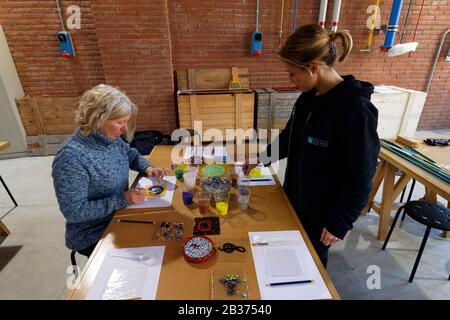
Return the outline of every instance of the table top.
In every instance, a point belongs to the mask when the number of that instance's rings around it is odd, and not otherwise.
[[[6,141],[0,141],[0,151],[7,149],[10,145],[10,143]]]
[[[186,299],[203,300],[211,300],[211,275],[216,259],[198,264],[189,264],[183,259],[182,248],[184,240],[191,236],[195,217],[202,217],[208,215],[200,215],[198,209],[191,209],[183,205],[181,194],[176,188],[171,207],[164,208],[119,210],[115,215],[122,217],[131,216],[135,219],[175,221],[184,223],[184,233],[182,241],[164,243],[166,247],[156,298],[178,300]],[[231,200],[229,217],[221,219],[221,236],[208,236],[214,240],[228,238],[248,239],[248,231],[257,231],[299,230],[301,233],[317,267],[333,299],[340,298],[334,286],[312,246],[298,218],[288,200],[278,180],[275,175],[277,185],[257,187],[252,187],[252,196],[249,209],[244,213],[239,211],[235,200]],[[155,245],[152,235],[157,225],[139,224],[129,224],[117,222],[113,219],[87,263],[82,273],[77,287],[69,292],[67,299],[83,299],[87,294],[94,280],[108,249],[113,248],[135,247]],[[260,299],[256,273],[250,248],[248,248],[247,257],[244,265],[248,282],[249,299]],[[171,146],[156,146],[150,156],[150,160],[155,167],[170,167]],[[234,189],[232,197],[236,197]]]
[[[415,179],[446,199],[450,200],[450,185],[424,170],[388,150],[382,147],[380,153],[380,158],[387,161],[398,169],[413,177]],[[450,164],[450,146],[429,146],[422,142],[421,142],[419,147],[415,149],[440,164]]]

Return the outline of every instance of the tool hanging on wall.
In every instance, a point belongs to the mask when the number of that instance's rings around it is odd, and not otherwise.
[[[341,5],[341,0],[335,0],[333,10],[332,25],[331,30],[332,32],[336,32],[338,28],[338,24],[339,20]]]
[[[380,47],[382,52],[387,52],[387,56],[390,57],[401,55],[413,51],[415,51],[418,45],[418,42],[414,42],[414,37],[413,42],[407,43],[401,43],[394,46],[395,38],[395,33],[398,32],[398,23],[403,3],[403,0],[394,0],[393,6],[391,12],[389,23],[384,45]],[[421,10],[422,12],[423,6]],[[420,20],[420,13],[419,18]]]
[[[407,29],[407,24],[410,16],[412,4],[413,4],[413,0],[409,0],[407,12],[404,23],[403,28],[401,34],[400,43],[403,43],[403,39]]]
[[[319,21],[318,22],[320,26],[325,27],[326,14],[327,10],[328,0],[321,0],[320,5],[319,17]]]
[[[238,68],[236,67],[232,67],[231,78],[230,82],[229,83],[229,90],[232,90],[241,89],[241,84],[239,80],[238,72]]]
[[[386,52],[390,49],[391,49],[394,43],[395,39],[396,32],[398,31],[398,24],[400,16],[401,10],[401,8],[403,4],[403,0],[394,0],[391,10],[390,15],[389,22],[384,43],[380,48],[382,52]]]
[[[370,25],[369,33],[366,45],[366,47],[360,51],[370,53],[373,42],[373,38],[374,30],[376,25],[378,12],[379,6],[379,0],[375,0],[375,3],[373,7],[372,17]]]
[[[63,18],[60,7],[59,0],[55,0],[56,2],[58,12],[61,24],[62,30],[57,33],[57,38],[59,42],[61,53],[62,56],[66,58],[72,58],[76,57],[76,55],[74,47],[70,33],[67,31],[65,29]]]
[[[423,0],[421,6],[421,7],[418,18],[414,32],[412,41],[414,44],[416,36],[418,28],[419,23],[421,16],[424,6],[424,4],[425,0]],[[409,53],[409,58],[411,55],[411,53]]]
[[[279,39],[278,48],[281,49],[282,41],[283,28],[284,12],[284,0],[281,0],[281,11],[280,24],[279,35]]]
[[[256,17],[256,29],[252,34],[251,55],[253,57],[259,57],[262,53],[262,34],[259,30],[259,0],[257,0]]]
[[[293,22],[293,32],[295,32],[297,23],[297,16],[298,4],[298,0],[296,0],[295,3],[294,11]]]

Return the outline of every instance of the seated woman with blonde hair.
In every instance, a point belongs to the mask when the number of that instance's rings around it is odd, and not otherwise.
[[[82,94],[76,114],[76,122],[78,126],[73,135],[63,146],[55,156],[52,173],[54,186],[60,209],[66,219],[66,246],[70,249],[89,257],[110,221],[116,210],[124,208],[129,204],[137,204],[144,200],[143,190],[128,189],[129,169],[154,177],[161,177],[169,173],[167,168],[153,168],[147,159],[139,154],[137,150],[130,147],[120,136],[126,134],[129,142],[134,135],[137,112],[137,106],[132,103],[126,95],[117,89],[107,85],[101,84]]]

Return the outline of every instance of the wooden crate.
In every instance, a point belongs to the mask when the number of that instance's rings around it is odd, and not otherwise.
[[[233,69],[241,84],[241,88],[249,89],[249,72],[248,68],[232,67],[233,68],[211,69],[190,69],[177,71],[177,80],[178,90],[207,90],[228,89],[228,85],[231,80]]]
[[[414,136],[419,122],[427,94],[423,92],[392,86],[379,86],[371,97],[371,101],[377,108],[379,113],[378,122],[378,134],[380,138],[387,139],[396,138],[397,135],[402,135],[410,137]],[[381,90],[384,92],[376,92]]]
[[[418,91],[391,86],[377,86],[377,91],[383,91],[373,93],[371,97],[371,101],[376,107],[379,113],[377,130],[379,137],[385,139],[390,138],[394,138],[398,135],[413,137],[415,134],[426,98],[426,93]],[[257,129],[277,129],[282,130],[285,126],[290,117],[294,105],[301,92],[278,92],[272,89],[256,89],[257,113]]]
[[[268,137],[270,140],[270,129],[277,129],[281,130],[284,129],[291,115],[293,107],[301,93],[298,91],[279,91],[269,88],[264,88],[262,89],[255,89],[257,105],[256,109],[257,115],[257,129],[265,129],[269,130]]]
[[[254,92],[248,88],[249,84],[248,79],[248,68],[232,68],[225,69],[199,69],[201,70],[189,69],[186,71],[177,72],[178,89],[177,93],[178,115],[179,124],[180,128],[194,129],[194,121],[202,121],[202,130],[204,134],[207,129],[219,129],[225,138],[226,129],[236,129],[240,128],[245,130],[254,128]],[[233,74],[240,81],[241,89],[233,90],[229,90],[228,86]],[[203,136],[203,141],[209,141],[208,137]]]
[[[27,97],[15,99],[26,134],[27,146],[27,151],[29,155],[48,155],[55,154],[63,142],[72,134],[76,127],[75,120],[75,111],[78,105],[79,97],[34,97]]]

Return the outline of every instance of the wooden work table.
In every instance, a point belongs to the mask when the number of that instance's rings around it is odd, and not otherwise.
[[[373,184],[367,207],[363,210],[363,214],[367,213],[370,207],[380,216],[378,233],[378,240],[385,240],[387,235],[391,220],[391,214],[393,203],[411,179],[414,179],[425,186],[426,190],[425,199],[432,202],[437,202],[437,195],[441,196],[448,201],[450,200],[450,185],[419,167],[382,147],[379,154],[380,162],[373,180]],[[450,164],[450,146],[429,146],[422,142],[417,150],[440,164]],[[374,198],[380,186],[383,180],[383,188],[381,204],[374,203]],[[395,175],[397,171],[402,171],[404,174],[395,182]],[[448,237],[447,232],[442,235]]]
[[[119,210],[115,215],[122,217],[128,216],[134,219],[159,220],[184,222],[184,229],[183,240],[175,242],[165,242],[166,248],[157,291],[156,299],[166,299],[181,300],[186,299],[211,300],[211,272],[214,268],[217,257],[207,262],[196,265],[187,263],[183,258],[182,247],[184,240],[192,235],[194,217],[202,217],[196,207],[188,208],[183,204],[180,192],[177,187],[173,199],[171,208]],[[237,238],[248,239],[248,231],[257,231],[300,230],[303,237],[324,281],[328,288],[333,299],[339,299],[338,293],[313,248],[282,188],[275,175],[277,185],[258,187],[252,187],[252,193],[250,206],[247,212],[241,212],[237,207],[234,187],[230,205],[230,212],[226,218],[221,218],[221,236],[208,236],[217,241],[218,237],[225,238]],[[136,224],[130,224],[117,222],[113,219],[93,253],[80,276],[80,281],[75,289],[69,292],[67,299],[84,299],[95,278],[108,249],[117,248],[157,245],[152,238],[156,225]],[[244,266],[247,273],[249,299],[260,299],[259,290],[251,250],[248,246],[247,256]],[[150,160],[155,167],[171,167],[171,146],[156,146],[150,156]]]

